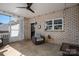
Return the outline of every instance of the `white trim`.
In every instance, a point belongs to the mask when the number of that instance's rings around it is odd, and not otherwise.
[[[50,31],[48,32],[53,31],[53,20],[51,19],[46,21],[45,21],[45,28],[44,30],[46,31]],[[46,26],[50,26],[48,25],[46,25],[46,22],[49,22],[47,21],[52,21],[52,29],[48,30],[50,29],[46,30],[45,30],[46,28]]]
[[[62,30],[61,31],[63,31],[64,30],[64,19],[63,18],[57,18],[53,20],[59,20],[59,19],[62,19],[62,24],[59,24],[59,25],[62,25]],[[56,30],[54,29],[54,31]],[[57,31],[59,31],[57,30]],[[54,21],[53,21],[54,22]],[[58,24],[57,24],[58,25]]]
[[[63,31],[64,30],[64,19],[63,18],[55,18],[55,19],[50,19],[50,20],[45,21],[45,29],[47,25],[46,25],[46,22],[48,22],[48,21],[52,21],[52,29],[51,30],[46,30],[46,31]],[[62,19],[62,24],[59,24],[59,25],[62,25],[62,30],[56,30],[54,29],[54,25],[56,25],[54,24],[54,20],[59,20],[59,19]],[[57,25],[58,25],[58,24]]]

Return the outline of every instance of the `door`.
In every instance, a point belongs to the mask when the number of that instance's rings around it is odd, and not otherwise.
[[[33,37],[35,36],[35,23],[31,23],[31,40],[32,38]]]

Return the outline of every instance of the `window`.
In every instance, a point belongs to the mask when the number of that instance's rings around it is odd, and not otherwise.
[[[54,30],[63,30],[63,19],[59,18],[61,19],[55,19],[54,22]]]
[[[11,35],[9,36],[14,37],[18,37],[19,33],[19,29],[20,25],[18,21],[15,21],[19,19],[13,16],[12,18],[11,16],[11,19],[9,23],[10,23],[10,29]]]
[[[14,24],[16,25],[11,25],[11,37],[17,37],[19,32],[19,24]]]
[[[8,24],[10,20],[10,16],[2,15],[0,13],[0,24]]]
[[[46,21],[46,26],[45,30],[47,31],[51,31],[52,29],[52,20],[48,21]]]
[[[51,21],[46,21],[45,28],[46,31],[59,31],[63,30],[63,19],[61,18],[57,18],[59,19],[49,20]]]

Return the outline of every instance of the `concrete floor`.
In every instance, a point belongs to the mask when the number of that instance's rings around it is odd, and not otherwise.
[[[3,56],[59,56],[63,54],[58,50],[60,49],[60,45],[48,43],[46,43],[39,45],[35,45],[30,41],[21,41],[17,42],[11,43],[5,46],[0,49],[0,55]]]

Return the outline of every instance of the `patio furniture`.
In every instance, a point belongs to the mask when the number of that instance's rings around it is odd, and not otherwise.
[[[62,43],[62,45],[60,49],[60,51],[64,52],[62,53],[64,57],[65,56],[79,56],[79,45],[75,44],[66,43]]]
[[[9,43],[9,32],[7,31],[0,31],[0,40],[1,40],[3,45],[5,45]]]
[[[32,37],[32,42],[37,45],[41,44],[45,42],[45,40],[44,36],[39,33],[36,33],[36,35]]]
[[[4,46],[3,45],[3,40],[4,39],[0,38],[0,47]]]

